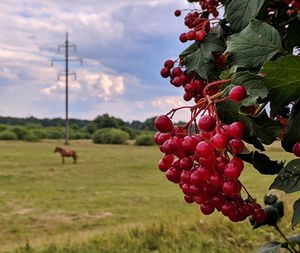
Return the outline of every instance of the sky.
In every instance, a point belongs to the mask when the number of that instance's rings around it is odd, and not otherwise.
[[[43,0],[9,0],[0,2],[1,13],[0,18],[0,116],[49,118],[64,117],[65,105],[65,83],[63,79],[57,80],[58,73],[64,72],[64,64],[56,62],[51,67],[51,59],[63,59],[63,54],[57,51],[57,46],[63,44],[65,40],[65,33],[68,32],[70,43],[77,46],[77,52],[69,51],[73,57],[81,57],[83,61],[83,66],[75,62],[70,63],[70,72],[76,71],[76,81],[70,76],[69,91],[69,117],[73,118],[93,120],[97,115],[107,113],[127,121],[138,120],[142,121],[153,116],[166,113],[172,109],[187,103],[182,100],[182,89],[171,86],[168,80],[160,77],[160,70],[166,58],[176,59],[181,51],[187,46],[180,43],[178,37],[180,33],[186,31],[183,22],[183,17],[175,18],[174,13],[175,9],[193,8],[197,7],[183,0]],[[178,114],[178,119],[184,119],[187,112]]]

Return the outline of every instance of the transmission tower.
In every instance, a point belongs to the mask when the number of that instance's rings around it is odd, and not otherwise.
[[[68,88],[69,82],[69,76],[73,76],[74,80],[76,80],[76,74],[75,72],[69,73],[69,62],[73,61],[78,62],[82,65],[82,59],[77,57],[71,57],[70,59],[69,52],[70,49],[73,49],[74,52],[76,52],[76,45],[74,44],[69,44],[68,37],[68,32],[66,32],[66,37],[65,42],[64,44],[57,47],[57,50],[60,54],[63,50],[64,54],[64,59],[53,59],[51,62],[51,66],[53,66],[54,62],[61,62],[65,63],[65,72],[63,73],[58,73],[57,81],[58,79],[59,81],[61,77],[64,77],[65,81],[65,140],[64,144],[67,145],[69,144],[69,93],[69,86]]]

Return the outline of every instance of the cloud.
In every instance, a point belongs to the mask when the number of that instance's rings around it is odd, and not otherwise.
[[[175,8],[186,8],[189,4],[183,0],[124,0],[120,1],[92,0],[55,0],[51,1],[41,0],[17,0],[15,1],[1,1],[0,6],[2,11],[0,15],[0,28],[3,35],[0,44],[0,90],[3,98],[0,102],[1,114],[20,116],[29,115],[48,117],[58,117],[64,104],[64,81],[56,81],[57,74],[64,71],[64,65],[57,64],[50,66],[51,59],[56,58],[62,59],[63,55],[57,54],[55,50],[57,45],[64,43],[65,31],[69,32],[70,43],[76,42],[79,56],[83,57],[84,66],[70,65],[70,71],[77,71],[77,80],[69,79],[71,112],[76,117],[86,117],[93,118],[101,112],[119,116],[125,119],[144,119],[163,112],[180,104],[180,99],[174,99],[181,96],[181,91],[170,86],[166,80],[162,80],[159,76],[159,70],[164,59],[175,56],[179,53],[182,46],[178,41],[178,34],[183,28],[181,24],[182,20],[174,17],[173,12]]]

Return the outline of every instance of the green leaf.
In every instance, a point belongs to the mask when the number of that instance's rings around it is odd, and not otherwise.
[[[300,190],[300,159],[295,159],[291,161],[280,171],[280,172],[278,176],[277,176],[272,184],[271,183],[270,189],[278,189],[283,191],[286,193],[292,193]]]
[[[268,60],[269,60],[277,53],[281,50],[281,41],[280,36],[277,30],[270,25],[264,22],[257,20],[252,20],[246,28],[239,33],[229,36],[227,42],[227,49],[225,54],[229,54],[228,63],[232,65],[236,65],[243,68],[253,68],[261,65]]]
[[[298,200],[294,202],[293,209],[293,214],[291,222],[292,224],[293,229],[300,221],[300,199],[298,199]],[[300,241],[300,235],[298,235],[298,244]]]
[[[294,105],[291,111],[290,115],[288,119],[288,122],[284,136],[281,142],[281,144],[285,151],[290,152],[292,152],[293,147],[295,143],[299,140],[300,140],[300,127],[299,129],[300,123],[300,98]]]
[[[227,10],[227,19],[230,24],[231,28],[234,32],[239,32],[242,30],[249,24],[250,20],[256,17],[264,3],[264,0],[241,0],[237,1],[235,0],[230,3]]]
[[[247,162],[253,164],[253,167],[258,170],[261,174],[267,175],[271,175],[278,174],[283,167],[284,163],[283,161],[272,161],[267,155],[260,153],[257,151],[253,151],[246,154],[239,154],[238,157]]]
[[[199,45],[195,42],[192,44],[182,52],[179,56],[181,58],[183,58],[193,53],[199,49]]]
[[[266,85],[269,89],[271,106],[271,116],[274,117],[287,105],[291,102],[298,99],[300,96],[300,56],[286,56],[278,58],[275,62],[267,62],[263,67],[262,72],[266,74]]]
[[[251,123],[251,127],[250,129],[251,135],[256,136],[263,143],[267,145],[269,145],[275,141],[281,129],[281,126],[279,122],[268,117],[268,116],[265,110],[257,117],[252,118]]]
[[[218,70],[212,53],[222,53],[225,49],[225,45],[223,40],[215,33],[208,33],[204,41],[199,45],[197,50],[193,51],[196,47],[192,45],[181,54],[180,57],[184,57],[183,60],[188,72],[194,72],[198,74],[201,78],[206,79],[214,79],[218,77]]]
[[[268,93],[268,89],[266,88],[264,79],[258,75],[246,71],[242,72],[239,72],[233,75],[231,79],[233,85],[242,85],[246,88],[248,96],[243,100],[242,105],[246,107],[259,104],[267,97]]]
[[[260,248],[255,252],[257,253],[280,253],[281,243],[276,241],[271,241],[265,244]]]

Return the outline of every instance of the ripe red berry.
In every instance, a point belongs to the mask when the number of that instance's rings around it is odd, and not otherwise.
[[[175,10],[174,15],[177,17],[181,15],[181,11],[179,10]]]
[[[161,115],[156,118],[154,123],[157,130],[163,133],[167,133],[172,131],[173,129],[173,124],[170,118],[166,115]]]
[[[233,122],[229,127],[229,133],[233,138],[240,139],[244,136],[245,132],[245,127],[244,123],[240,122]]]
[[[207,202],[204,203],[200,205],[200,209],[203,214],[208,215],[214,212],[215,208],[214,206]]]
[[[195,39],[197,42],[201,42],[206,36],[206,32],[203,30],[199,31],[197,31],[195,35]]]
[[[235,102],[239,102],[244,99],[247,95],[247,92],[244,86],[240,85],[236,86],[234,86],[231,90],[229,94],[229,98],[233,101]]]
[[[187,38],[186,33],[181,33],[179,37],[179,40],[183,43],[187,42],[188,39]]]
[[[202,141],[198,143],[196,147],[196,152],[195,152],[197,156],[202,157],[208,157],[213,152],[214,148],[212,144],[208,142],[204,141]]]
[[[232,139],[229,143],[229,145],[230,149],[233,154],[239,154],[243,152],[245,148],[244,142],[240,139]]]
[[[212,116],[208,115],[203,115],[205,116],[202,116],[199,120],[198,124],[200,129],[204,131],[209,132],[214,130],[216,126],[216,121]]]
[[[293,153],[298,157],[300,157],[300,141],[299,141],[296,143],[295,144],[293,148]]]
[[[168,180],[172,182],[177,184],[178,183],[180,182],[180,178],[181,172],[171,167],[171,168],[168,169],[166,173],[166,176]]]
[[[237,195],[240,191],[240,185],[239,181],[232,179],[227,179],[224,183],[222,188],[223,192],[226,196],[232,196]]]
[[[253,220],[258,224],[260,224],[264,222],[265,222],[266,218],[267,220],[267,215],[265,211],[261,208],[257,208],[259,209],[255,209],[253,214],[252,215]]]
[[[160,73],[163,78],[166,78],[170,76],[170,69],[165,67],[163,68],[162,68]]]
[[[187,40],[194,40],[195,36],[195,32],[193,31],[189,31],[186,35]]]
[[[169,59],[170,60],[166,60],[164,64],[164,68],[165,67],[169,69],[172,69],[174,66],[174,61]]]
[[[216,134],[212,137],[210,141],[211,141],[211,142],[215,147],[216,148],[221,150],[225,148],[227,145],[228,140],[226,136],[224,134],[220,134],[218,133]]]

